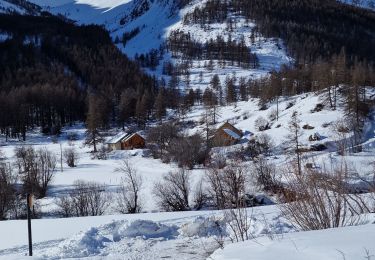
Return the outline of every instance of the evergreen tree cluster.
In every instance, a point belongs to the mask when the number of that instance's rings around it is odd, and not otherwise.
[[[101,121],[99,125],[105,127],[111,122],[119,121],[123,116],[119,114],[119,110],[130,110],[130,116],[136,116],[132,102],[139,103],[147,96],[151,97],[148,102],[152,103],[157,91],[157,85],[154,80],[142,72],[137,64],[129,60],[114,46],[108,33],[102,27],[93,25],[85,26],[78,26],[54,16],[34,16],[0,15],[0,31],[11,36],[6,40],[0,43],[0,98],[1,102],[0,129],[7,136],[15,137],[22,135],[25,139],[25,133],[27,129],[38,126],[46,129],[73,123],[75,120],[86,121],[87,101],[92,100],[99,100],[101,116],[97,117],[107,119]],[[135,94],[131,96],[131,102],[126,103],[127,107],[120,107],[122,95],[130,91]],[[87,99],[88,94],[96,96],[96,99]]]
[[[211,39],[205,43],[201,43],[193,39],[191,35],[182,31],[176,30],[169,35],[167,46],[170,52],[172,53],[172,57],[178,57],[182,55],[183,59],[215,60],[224,61],[230,61],[234,64],[236,62],[238,66],[246,68],[256,68],[259,64],[257,56],[246,46],[245,39],[243,38],[238,42],[230,38],[226,40],[221,36],[219,36],[215,39]]]
[[[375,45],[375,38],[373,34],[375,30],[375,15],[373,11],[367,10],[344,4],[334,0],[232,0],[228,1],[224,0],[209,0],[204,6],[198,7],[184,18],[185,25],[191,23],[204,25],[214,23],[230,22],[231,18],[231,14],[238,16],[242,16],[250,20],[255,21],[257,25],[256,31],[267,37],[277,37],[283,39],[287,46],[289,54],[294,57],[297,63],[302,64],[313,62],[319,59],[324,59],[329,60],[334,54],[338,55],[342,47],[345,47],[347,53],[350,57],[355,56],[361,60],[366,59],[373,61],[375,60],[375,52],[372,50]]]

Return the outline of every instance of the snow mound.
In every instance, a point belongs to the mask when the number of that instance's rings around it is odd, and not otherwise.
[[[192,237],[200,237],[221,236],[227,236],[227,234],[224,221],[218,218],[213,217],[207,218],[200,216],[193,221],[189,223],[187,223],[181,227],[180,231],[183,236]]]
[[[95,255],[99,253],[101,249],[105,247],[105,243],[111,242],[109,239],[99,234],[99,229],[95,228],[92,228],[86,232],[82,232],[60,243],[58,247],[58,251],[57,255],[61,257],[67,258],[72,257],[86,257]]]
[[[235,244],[230,244],[223,249],[218,250],[209,258],[215,260],[226,260],[231,259],[242,260],[249,259],[249,254],[254,259],[270,260],[279,259],[298,260],[302,259],[307,260],[329,260],[344,259],[348,260],[371,259],[375,251],[375,244],[373,239],[369,239],[369,235],[375,231],[375,225],[364,225],[359,226],[340,228],[306,232],[301,232],[286,234],[280,239],[271,239],[267,237],[263,237]]]
[[[178,235],[178,230],[177,226],[169,226],[151,221],[145,220],[136,220],[129,225],[125,225],[119,228],[114,232],[113,237],[114,242],[119,241],[125,238],[134,238],[141,237],[144,239],[161,238],[167,240],[176,238]]]

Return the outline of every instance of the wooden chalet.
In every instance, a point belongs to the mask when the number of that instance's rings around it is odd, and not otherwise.
[[[140,134],[136,133],[123,133],[114,137],[114,138],[107,142],[108,145],[110,150],[124,150],[141,149],[145,148],[145,144],[146,144],[145,140]]]
[[[211,145],[216,147],[223,146],[230,146],[236,144],[240,141],[243,136],[243,135],[242,131],[238,129],[228,122],[224,123],[221,127],[217,129],[215,133],[211,139]]]

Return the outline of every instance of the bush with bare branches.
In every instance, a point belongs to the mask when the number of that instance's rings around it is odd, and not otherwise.
[[[225,210],[224,215],[225,222],[229,228],[230,232],[229,238],[230,238],[233,243],[238,242],[245,241],[250,239],[254,236],[252,236],[250,231],[251,223],[251,218],[248,213],[248,209],[247,209],[243,207],[237,207],[239,208]]]
[[[261,156],[255,161],[254,162],[252,170],[253,178],[254,179],[256,183],[258,188],[267,192],[270,192],[275,194],[279,192],[280,186],[280,185],[276,178],[276,172],[275,165],[267,161],[267,159]]]
[[[207,204],[208,200],[208,195],[206,191],[205,192],[204,181],[202,178],[197,184],[195,188],[194,195],[193,204],[194,202],[194,208],[195,210],[199,210],[203,208]]]
[[[65,161],[69,167],[76,167],[77,162],[79,158],[76,149],[72,146],[70,147],[65,149],[63,154],[64,156]]]
[[[15,163],[24,186],[24,193],[33,193],[36,197],[41,198],[45,197],[49,186],[53,179],[54,175],[56,172],[57,159],[55,155],[45,148],[40,149],[36,150],[32,147],[26,147],[22,146],[15,149],[16,159]]]
[[[233,164],[229,165],[223,169],[212,168],[208,170],[206,174],[206,178],[208,185],[208,192],[213,201],[214,205],[219,209],[233,208],[237,208],[243,202],[246,192],[245,188],[248,181],[248,177],[247,168],[243,166],[238,166]]]
[[[101,184],[93,182],[87,182],[79,180],[74,183],[74,188],[69,192],[67,196],[62,197],[58,199],[57,204],[59,208],[59,213],[65,217],[70,217],[74,216],[78,217],[85,216],[96,216],[103,215],[106,209],[109,207],[111,198],[105,191],[105,186]]]
[[[301,174],[297,173],[300,172],[294,167],[288,175],[288,181],[290,185],[289,189],[293,190],[296,197],[294,202],[280,205],[280,208],[285,217],[293,223],[297,227],[305,231],[310,230],[317,230],[358,224],[361,219],[359,215],[370,211],[365,200],[359,194],[349,194],[346,183],[348,175],[348,169],[345,164],[335,168],[332,172],[321,170],[308,169]]]
[[[190,172],[184,169],[180,169],[180,170],[166,174],[163,178],[161,182],[157,182],[154,186],[153,192],[158,199],[158,201],[160,208],[166,211],[185,211],[190,209],[189,203],[190,185]]]
[[[255,128],[259,131],[265,131],[269,129],[270,129],[270,124],[265,118],[260,116],[260,117],[257,118],[254,123]]]

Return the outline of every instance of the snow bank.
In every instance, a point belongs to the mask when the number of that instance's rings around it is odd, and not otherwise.
[[[57,256],[66,258],[75,257],[75,258],[82,257],[86,257],[98,254],[102,248],[104,248],[106,242],[111,242],[109,239],[99,234],[99,230],[96,228],[92,228],[86,232],[82,232],[60,243],[57,250]]]
[[[252,259],[271,260],[277,259],[300,260],[302,259],[307,260],[335,260],[342,259],[351,260],[366,259],[366,250],[368,250],[370,256],[375,254],[375,244],[372,238],[375,231],[375,224],[368,225],[325,230],[320,231],[304,232],[286,234],[281,238],[272,240],[266,237],[260,238],[253,240],[229,245],[223,250],[217,250],[211,257],[211,259],[218,260],[248,260],[250,255]]]
[[[178,234],[177,227],[173,225],[169,226],[151,221],[145,220],[137,220],[133,222],[128,226],[123,226],[116,230],[116,231],[113,235],[113,241],[119,241],[125,238],[131,238],[142,237],[143,239],[160,238],[167,239],[171,239],[176,238]]]
[[[208,218],[200,216],[193,221],[185,224],[181,227],[180,231],[182,235],[190,237],[198,237],[221,236],[226,236],[228,235],[226,231],[226,230],[222,228],[226,226],[223,220],[219,218],[215,217],[210,217]]]

